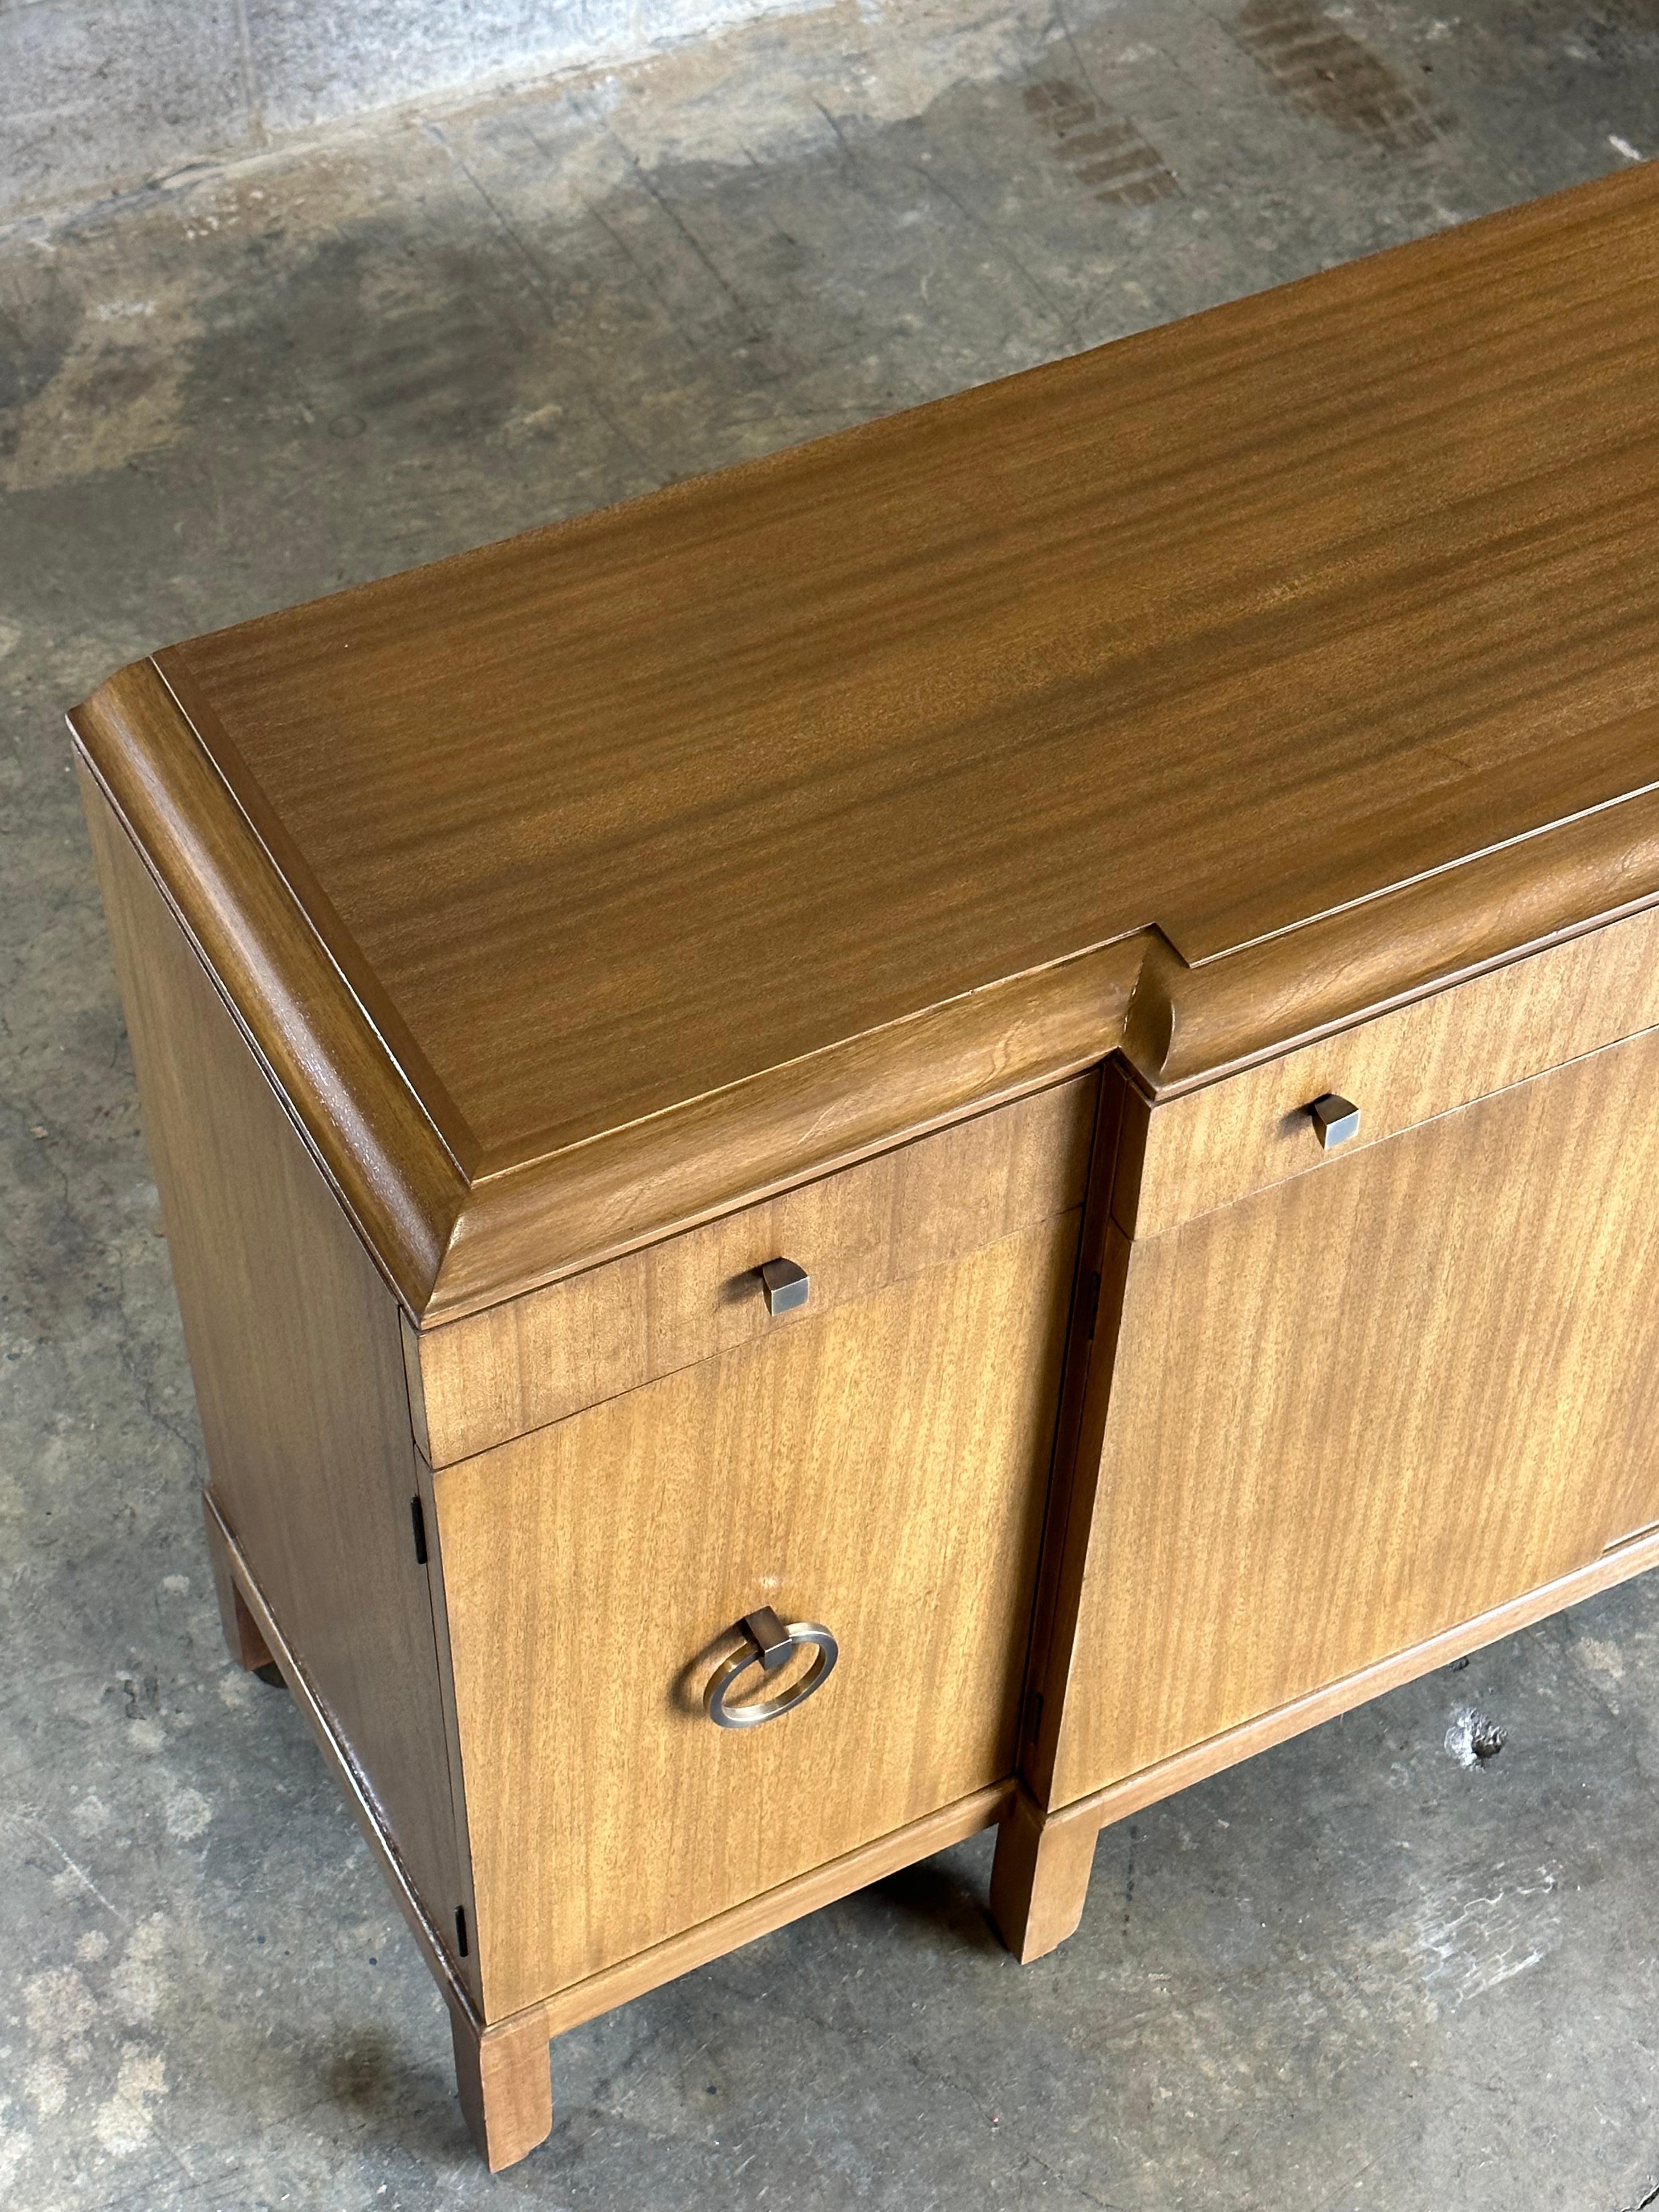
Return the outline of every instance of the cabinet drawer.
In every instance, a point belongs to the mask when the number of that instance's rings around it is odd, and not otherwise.
[[[404,1338],[412,1407],[421,1447],[433,1466],[444,1466],[742,1344],[790,1328],[1067,1211],[1082,1202],[1099,1083],[1091,1073],[462,1321]],[[769,1313],[757,1270],[779,1255],[794,1260],[811,1278],[807,1306],[775,1317]]]
[[[1373,1143],[1659,1024],[1659,910],[1651,908],[1194,1091],[1150,1107],[1137,1094],[1127,1103],[1112,1204],[1113,1217],[1127,1234],[1145,1237],[1355,1152]],[[1359,1133],[1329,1153],[1323,1151],[1306,1108],[1326,1093],[1335,1093],[1360,1107]]]
[[[1074,1208],[968,1255],[726,1352],[434,1475],[435,1558],[447,1611],[486,2008],[492,2018],[540,1999],[1010,1774],[1079,1216]],[[761,1607],[827,1626],[840,1642],[837,1667],[810,1699],[757,1728],[729,1731],[711,1724],[702,1701],[710,1674],[739,1642],[732,1626]]]

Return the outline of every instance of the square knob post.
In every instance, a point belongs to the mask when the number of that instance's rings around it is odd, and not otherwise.
[[[790,1659],[795,1649],[794,1641],[773,1608],[764,1606],[744,1618],[742,1626],[759,1651],[764,1673],[775,1673]]]
[[[810,1293],[810,1277],[806,1271],[787,1258],[779,1257],[764,1263],[758,1271],[769,1313],[775,1316],[806,1304]]]
[[[1306,1108],[1323,1149],[1329,1150],[1348,1142],[1358,1133],[1361,1118],[1359,1107],[1338,1094],[1328,1093],[1316,1099]]]

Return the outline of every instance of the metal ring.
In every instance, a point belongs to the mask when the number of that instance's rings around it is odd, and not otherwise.
[[[717,1668],[704,1694],[704,1707],[709,1719],[718,1727],[731,1729],[754,1728],[779,1717],[809,1698],[828,1678],[838,1661],[837,1639],[824,1626],[810,1622],[787,1624],[784,1632],[792,1645],[816,1644],[818,1654],[809,1673],[788,1692],[776,1698],[728,1708],[726,1697],[742,1675],[764,1662],[761,1647],[746,1634],[744,1644]]]

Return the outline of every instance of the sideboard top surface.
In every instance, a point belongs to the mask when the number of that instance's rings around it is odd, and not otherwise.
[[[1109,1051],[1132,1025],[1146,948],[1161,963],[1164,1059],[1187,993],[1224,968],[1277,1005],[1254,1042],[1295,1032],[1334,957],[1364,939],[1378,1000],[1539,933],[1517,887],[1559,876],[1552,928],[1657,890],[1659,750],[1659,167],[1612,178],[797,450],[176,647],[114,679],[75,719],[81,742],[413,1312],[477,1303],[538,1268],[483,1249],[483,1194],[520,1229],[598,1144],[616,1169],[557,1267],[645,1234],[618,1193],[655,1154],[641,1127],[694,1112],[706,1154],[714,1098],[757,1127],[805,1066],[845,1103],[861,1041],[922,1019],[896,1054],[969,1057],[980,994],[1070,992]],[[656,1231],[831,1153],[774,1133],[720,1189],[644,1207]],[[853,1151],[951,1109],[926,1086],[871,1108]],[[1451,871],[1460,878],[1432,954],[1376,951],[1412,939],[1419,887]],[[398,1258],[368,1216],[402,1176],[403,1236],[431,1249]]]

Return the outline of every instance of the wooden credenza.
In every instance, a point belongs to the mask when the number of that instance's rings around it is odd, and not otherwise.
[[[450,2006],[463,2105],[492,2166],[521,2157],[549,2129],[550,2036],[978,1827],[1000,1823],[991,1905],[1011,1948],[1033,1960],[1076,1926],[1103,1823],[1659,1559],[1659,176],[1642,169],[831,441],[165,651],[119,673],[71,719],[208,1448],[207,1531],[234,1656],[279,1671],[312,1722]]]

